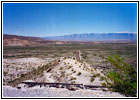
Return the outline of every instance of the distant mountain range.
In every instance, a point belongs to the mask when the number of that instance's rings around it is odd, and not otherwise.
[[[137,40],[137,34],[133,33],[86,33],[82,34],[75,34],[69,35],[59,36],[45,37],[42,39],[51,40],[59,40],[64,41],[62,40],[67,41],[129,41],[136,42]]]
[[[40,45],[57,44],[86,44],[103,43],[128,43],[132,42],[136,43],[137,41],[137,34],[131,33],[105,33],[103,34],[92,33],[88,34],[76,34],[60,36],[44,37],[43,38],[37,37],[22,36],[14,35],[3,34],[3,45],[6,46],[36,46]]]

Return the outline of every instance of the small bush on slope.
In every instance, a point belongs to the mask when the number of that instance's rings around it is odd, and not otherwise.
[[[112,81],[106,80],[106,82],[107,83],[103,84],[109,87],[112,87],[112,90],[118,92],[119,92],[127,96],[138,96],[136,95],[137,91],[137,73],[134,68],[130,65],[129,66],[126,62],[125,64],[125,60],[124,58],[119,56],[120,55],[114,55],[114,57],[108,56],[108,60],[115,68],[116,69],[112,72],[109,72],[107,75],[107,77]]]
[[[81,72],[78,72],[77,76],[80,76],[81,74]]]

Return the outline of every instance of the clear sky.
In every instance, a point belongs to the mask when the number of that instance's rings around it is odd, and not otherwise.
[[[79,33],[100,33],[121,32],[137,32],[137,3],[4,3],[3,6],[3,33],[6,34],[24,35],[27,36],[37,36],[41,37],[48,36],[52,36],[65,35]]]

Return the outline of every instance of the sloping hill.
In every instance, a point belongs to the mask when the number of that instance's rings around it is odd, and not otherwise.
[[[100,71],[101,70],[96,69],[96,70],[85,62],[76,60],[74,57],[63,57],[65,58],[61,58],[57,61],[60,63],[56,66],[49,72],[44,71],[43,75],[42,76],[37,78],[35,81],[40,82],[56,82],[71,83],[84,84],[101,85],[101,83],[100,78],[104,76]]]
[[[27,80],[34,80],[36,82],[44,82],[53,83],[51,82],[60,83],[72,83],[81,84],[92,85],[96,85],[101,86],[101,83],[104,82],[100,80],[101,77],[105,77],[101,72],[100,70],[96,69],[95,69],[85,62],[76,60],[75,57],[63,57],[49,63],[39,67],[37,69],[30,71],[25,74],[21,74],[20,77],[17,78],[12,81],[11,81],[9,85],[13,86],[17,86],[21,82]]]
[[[37,46],[51,44],[64,44],[67,42],[61,41],[47,40],[41,39],[43,38],[35,37],[24,36],[12,35],[4,34],[3,37],[3,45],[6,46]]]
[[[4,34],[3,37],[5,39],[12,39],[16,38],[22,40],[35,41],[42,41],[45,40],[37,37],[22,36],[16,35],[12,35]]]
[[[42,39],[41,38],[33,37],[27,37],[23,36],[11,35],[4,34],[3,37],[3,45],[6,46],[30,46],[39,45],[40,40],[41,41],[46,41]]]

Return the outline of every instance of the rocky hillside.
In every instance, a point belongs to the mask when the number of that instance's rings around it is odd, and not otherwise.
[[[69,83],[73,83],[88,84],[101,85],[102,81],[100,81],[103,76],[104,76],[101,72],[100,70],[96,69],[96,71],[93,67],[89,67],[91,66],[85,62],[76,60],[76,58],[72,57],[63,57],[58,60],[59,64],[56,66],[49,72],[44,71],[44,73],[42,73],[42,75],[35,79],[35,81],[40,82],[60,82]]]
[[[70,83],[77,83],[89,85],[101,85],[102,82],[101,79],[104,75],[102,74],[100,70],[96,69],[96,70],[88,64],[85,62],[76,60],[76,58],[74,57],[61,57],[63,58],[58,58],[57,60],[49,62],[42,59],[36,58],[37,59],[29,58],[28,57],[28,61],[23,58],[16,60],[17,59],[13,59],[14,61],[12,61],[8,59],[4,59],[4,83],[7,83],[7,81],[12,81],[15,83],[13,80],[16,80],[16,83],[22,81],[28,80],[30,79],[36,82],[53,82]],[[39,66],[35,67],[37,65],[33,64],[32,59],[34,62],[38,62],[38,64],[42,64]],[[49,69],[52,69],[49,71],[45,70],[46,68],[47,65]],[[23,64],[22,65],[21,63],[21,59]],[[54,65],[53,63],[58,63]],[[12,75],[13,77],[9,76]],[[45,65],[41,66],[43,64]],[[39,60],[37,61],[34,60]],[[20,62],[18,62],[19,60]],[[12,63],[14,62],[14,64]],[[14,66],[14,69],[13,67]]]
[[[17,38],[14,38],[10,39],[4,39],[3,44],[5,46],[28,46],[33,45],[31,46],[36,45],[37,45],[37,43],[28,41],[29,40],[22,40]]]

